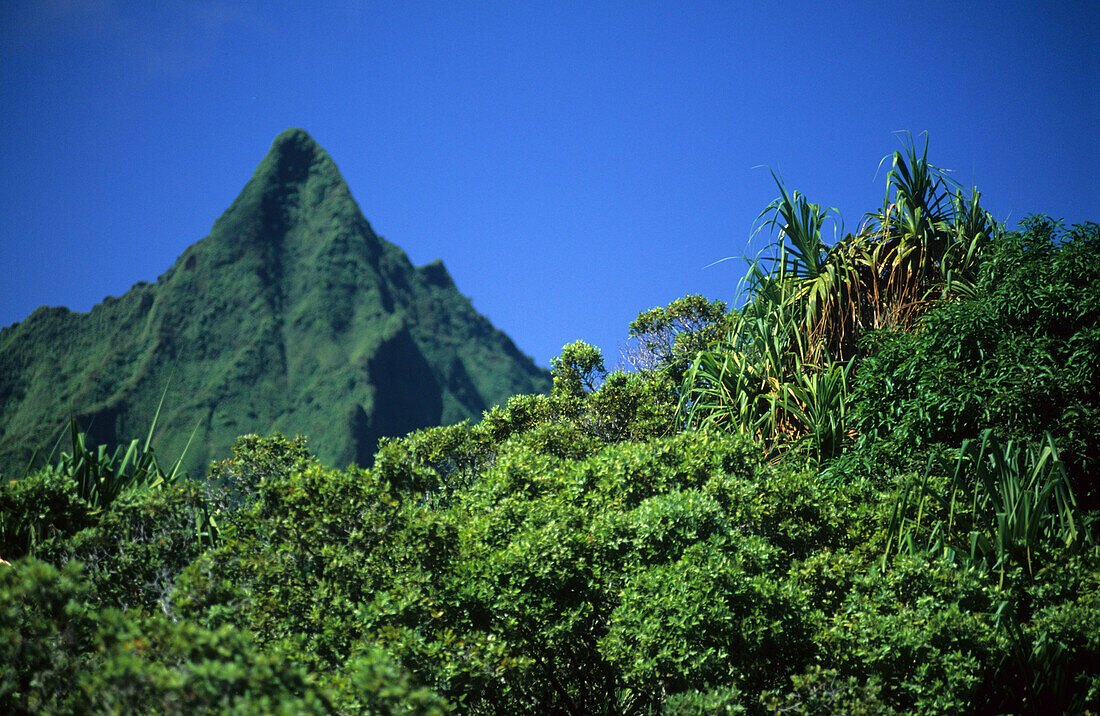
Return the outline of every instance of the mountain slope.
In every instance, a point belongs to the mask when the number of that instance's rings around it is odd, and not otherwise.
[[[373,233],[331,158],[301,129],[281,133],[239,196],[215,223],[210,235],[188,248],[155,284],[139,283],[119,298],[109,297],[85,315],[47,306],[0,332],[0,468],[9,474],[34,446],[49,442],[74,409],[96,440],[116,443],[145,433],[162,392],[169,387],[155,442],[162,455],[177,456],[195,430],[186,464],[192,474],[202,474],[209,460],[224,457],[237,434],[274,431],[307,434],[314,452],[329,464],[368,463],[381,435],[401,435],[418,427],[480,417],[482,410],[515,394],[547,390],[549,376],[485,319],[457,289],[441,261],[415,268],[402,250]]]

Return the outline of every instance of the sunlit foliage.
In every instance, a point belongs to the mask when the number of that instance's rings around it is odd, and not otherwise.
[[[635,372],[607,371],[601,351],[578,340],[554,360],[551,391],[513,398],[470,421],[382,441],[371,468],[325,466],[302,437],[245,435],[211,466],[205,483],[137,481],[107,501],[93,502],[71,470],[39,470],[0,489],[0,711],[57,713],[682,714],[1088,713],[1100,711],[1100,552],[1096,544],[1095,493],[1099,228],[1030,218],[1017,233],[1000,231],[971,194],[960,193],[909,144],[892,158],[887,202],[854,234],[827,245],[820,229],[831,215],[785,189],[767,212],[779,232],[775,255],[750,267],[748,303],[736,309],[694,295],[642,313],[631,326]]]

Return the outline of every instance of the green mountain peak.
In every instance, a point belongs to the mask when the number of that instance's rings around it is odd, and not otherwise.
[[[121,297],[104,301],[87,314],[38,310],[25,321],[0,332],[0,468],[9,471],[36,446],[48,444],[73,410],[97,440],[117,443],[145,433],[166,386],[169,394],[158,424],[159,443],[169,458],[179,453],[194,430],[186,462],[191,474],[202,474],[210,460],[226,456],[233,438],[245,433],[307,434],[317,455],[330,464],[369,463],[379,437],[480,416],[482,411],[514,394],[547,390],[549,376],[485,319],[457,289],[441,260],[416,269],[401,249],[378,236],[365,219],[331,157],[302,129],[281,132],[235,201],[214,223],[209,235],[188,248],[156,284],[139,284]]]
[[[331,224],[343,222],[351,229],[364,224],[366,239],[373,235],[334,161],[303,129],[288,129],[278,136],[238,197],[215,223],[211,233],[212,242],[253,244],[284,241],[291,229],[299,225],[325,221]],[[309,238],[315,238],[333,235],[327,231]]]
[[[257,168],[253,178],[279,185],[291,185],[304,183],[309,180],[311,174],[322,177],[329,182],[342,181],[331,157],[304,130],[294,128],[286,130],[276,137],[268,154]]]

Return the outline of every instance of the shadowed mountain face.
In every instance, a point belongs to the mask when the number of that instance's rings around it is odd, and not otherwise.
[[[483,410],[516,394],[549,390],[549,376],[485,319],[457,289],[441,261],[415,268],[402,250],[373,233],[331,158],[301,129],[282,132],[237,199],[215,223],[210,235],[188,248],[156,284],[139,283],[119,298],[109,297],[86,314],[42,306],[23,321],[0,331],[0,469],[10,476],[36,445],[50,446],[73,410],[95,440],[116,443],[145,435],[163,390],[169,388],[154,443],[163,457],[175,458],[195,432],[185,463],[191,476],[203,475],[210,460],[226,457],[236,435],[277,431],[308,436],[312,450],[329,465],[369,464],[380,436],[398,436],[416,428],[478,418]]]

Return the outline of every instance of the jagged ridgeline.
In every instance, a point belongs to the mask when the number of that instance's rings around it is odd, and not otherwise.
[[[116,444],[145,434],[167,385],[154,443],[163,459],[177,457],[195,430],[184,464],[192,476],[202,476],[210,460],[227,457],[234,437],[248,433],[306,434],[313,452],[330,465],[369,464],[380,437],[402,435],[415,428],[479,418],[483,410],[515,394],[548,391],[550,377],[487,320],[457,288],[441,261],[414,268],[403,250],[374,234],[330,156],[303,130],[292,129],[280,134],[239,196],[214,225],[210,235],[189,247],[155,284],[140,282],[119,298],[109,297],[86,314],[42,306],[25,320],[0,331],[0,472],[13,477],[36,445],[50,446],[73,411],[95,441]]]

